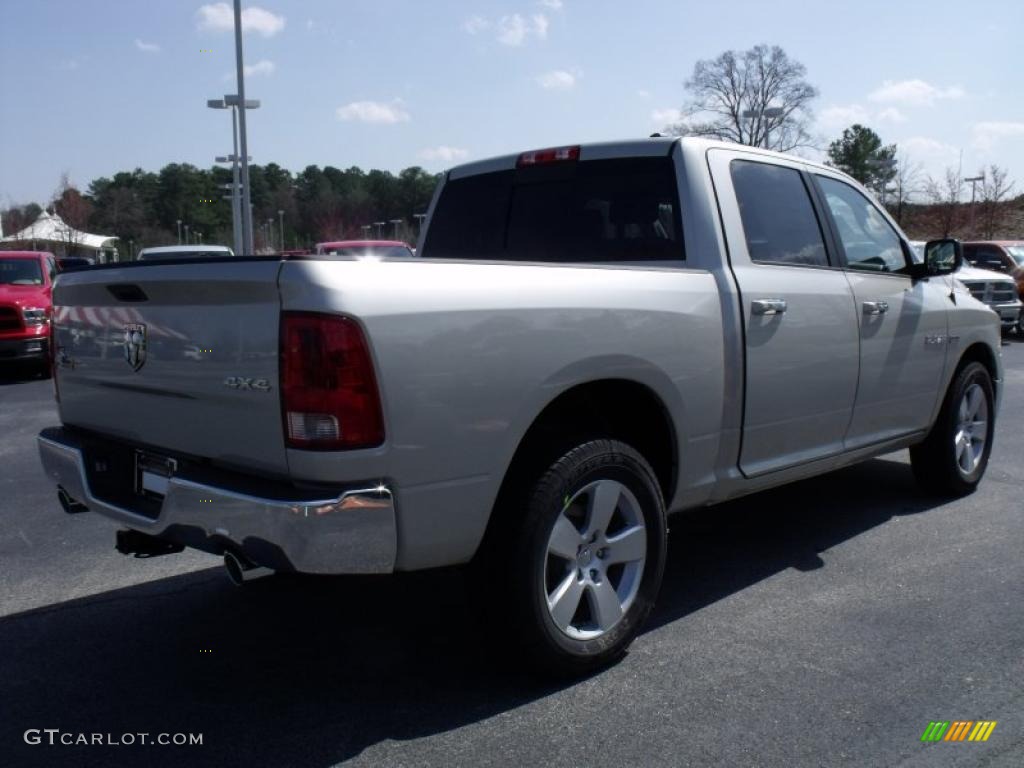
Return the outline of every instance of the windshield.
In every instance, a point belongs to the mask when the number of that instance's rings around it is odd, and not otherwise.
[[[1024,265],[1024,246],[1007,246],[1006,249],[1014,260],[1019,265]]]
[[[402,246],[390,246],[386,247],[349,247],[325,248],[322,255],[327,255],[347,257],[370,258],[409,257],[414,255],[409,248]]]
[[[43,285],[42,271],[38,260],[5,258],[7,259],[0,259],[0,284],[19,285]]]

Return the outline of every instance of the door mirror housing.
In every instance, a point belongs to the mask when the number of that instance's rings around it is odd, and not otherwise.
[[[959,240],[952,238],[941,239],[928,241],[925,246],[924,253],[924,271],[926,276],[948,275],[958,270],[963,265],[963,255],[962,246]]]

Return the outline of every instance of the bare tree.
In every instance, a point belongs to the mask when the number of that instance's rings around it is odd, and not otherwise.
[[[902,226],[903,222],[903,206],[920,194],[922,185],[922,167],[919,163],[915,162],[903,151],[897,150],[896,161],[896,172],[891,191],[894,196],[894,205],[897,222]]]
[[[976,175],[983,176],[980,198],[978,202],[978,210],[981,236],[985,239],[993,239],[1004,226],[1010,210],[1005,203],[1013,189],[1015,183],[1008,181],[1008,171],[992,163],[987,170],[983,169]]]
[[[88,200],[71,184],[68,174],[64,172],[52,203],[54,211],[64,222],[66,226],[58,231],[60,241],[66,255],[76,254],[81,244],[81,234],[87,228],[92,207]]]
[[[925,195],[934,206],[936,217],[936,225],[941,231],[941,237],[948,237],[963,225],[960,201],[963,187],[963,177],[959,168],[947,167],[942,180],[936,180],[929,175],[925,183]]]
[[[691,78],[683,84],[691,99],[683,108],[681,122],[665,129],[672,134],[707,137],[783,151],[812,145],[809,129],[812,117],[809,105],[819,92],[804,80],[806,69],[802,64],[790,59],[780,46],[758,45],[746,51],[726,51],[715,59],[697,61]]]

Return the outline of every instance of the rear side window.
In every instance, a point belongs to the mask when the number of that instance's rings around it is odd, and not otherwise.
[[[457,179],[446,184],[431,221],[422,254],[426,258],[460,258],[552,262],[598,262],[680,260],[684,258],[674,168],[669,157],[600,160],[544,165]]]
[[[754,161],[736,160],[729,165],[750,257],[755,262],[808,266],[829,266],[823,236],[806,187],[798,170]]]

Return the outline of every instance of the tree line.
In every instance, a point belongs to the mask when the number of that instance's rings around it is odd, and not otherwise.
[[[409,167],[396,175],[387,171],[312,165],[295,174],[274,163],[249,166],[256,249],[280,248],[282,220],[285,249],[309,248],[317,241],[366,237],[364,226],[387,221],[386,227],[372,227],[368,234],[394,237],[397,228],[398,238],[414,243],[417,233],[416,215],[426,211],[439,177],[419,167]],[[123,257],[146,246],[174,244],[187,236],[190,242],[232,245],[231,168],[215,167],[204,169],[188,164],[170,163],[155,173],[138,168],[93,180],[83,193],[64,176],[47,207],[76,229],[120,238]],[[34,221],[43,209],[37,202],[1,211],[4,232],[11,235]]]

